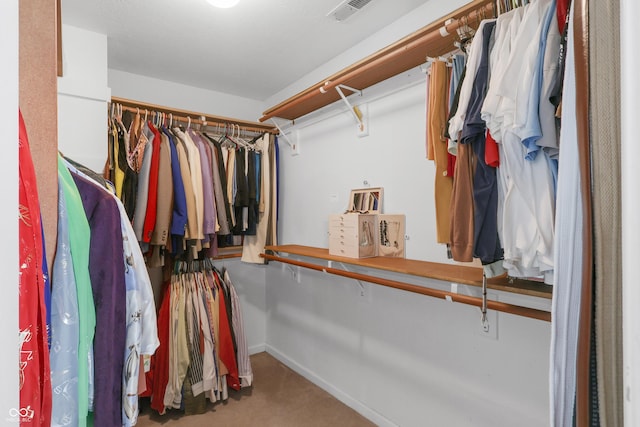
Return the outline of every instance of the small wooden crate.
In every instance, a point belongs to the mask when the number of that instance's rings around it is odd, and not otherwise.
[[[329,224],[329,253],[332,255],[353,258],[361,258],[377,256],[377,247],[376,214],[346,213],[344,214],[330,215]]]

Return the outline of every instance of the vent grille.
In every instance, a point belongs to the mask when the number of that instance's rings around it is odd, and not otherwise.
[[[354,14],[359,11],[372,0],[344,0],[339,4],[331,11],[326,15],[338,21],[342,21],[346,19]]]
[[[371,0],[350,0],[348,3],[348,5],[355,8],[359,10],[360,9],[368,4]]]

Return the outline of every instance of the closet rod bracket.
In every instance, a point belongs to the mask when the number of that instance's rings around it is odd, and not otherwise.
[[[357,279],[353,279],[358,283],[359,287],[359,296],[365,298],[366,302],[371,302],[371,293],[365,285],[362,280]],[[346,263],[339,262],[340,265],[345,272],[350,272],[349,268],[344,264]],[[328,262],[331,263],[331,261]],[[329,267],[331,267],[330,264]]]
[[[354,118],[358,127],[358,136],[362,137],[368,135],[368,128],[365,122],[365,115],[360,107],[356,105],[352,105],[347,97],[343,91],[343,90],[347,90],[359,96],[363,95],[362,91],[343,84],[335,85],[336,90]]]
[[[481,321],[483,330],[485,333],[489,332],[489,324],[487,314],[487,308],[488,304],[487,297],[487,278],[485,273],[483,271],[482,284],[482,299],[481,314],[482,312]]]
[[[290,147],[292,156],[296,156],[300,154],[300,143],[297,137],[297,134],[291,131],[290,130],[288,135],[281,127],[275,119],[276,118],[271,118],[271,121],[277,129],[282,137],[286,144]]]

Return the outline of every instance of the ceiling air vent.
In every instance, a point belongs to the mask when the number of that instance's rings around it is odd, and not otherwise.
[[[366,6],[371,0],[344,0],[339,4],[331,11],[326,16],[331,17],[338,21],[343,21]]]

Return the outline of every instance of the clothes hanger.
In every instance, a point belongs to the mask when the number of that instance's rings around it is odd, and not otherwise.
[[[116,104],[115,107],[115,120],[118,125],[124,126],[122,122],[122,105],[120,104]]]
[[[229,131],[228,127],[228,123],[224,122],[224,127],[223,141],[222,145],[226,148],[231,150],[231,149],[235,150],[237,147],[234,141],[230,138],[228,133]]]
[[[240,125],[238,124],[233,124],[234,128],[237,128],[237,133],[235,137],[235,141],[241,146],[244,148],[249,149],[248,142],[240,137],[241,130],[240,129]]]

